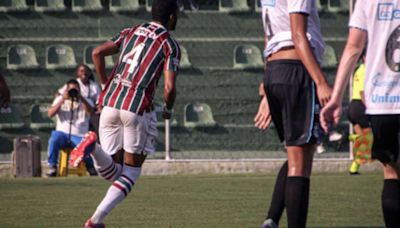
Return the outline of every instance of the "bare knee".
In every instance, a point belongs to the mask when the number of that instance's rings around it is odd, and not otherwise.
[[[384,179],[400,179],[400,165],[397,163],[385,163],[387,164],[383,164],[384,174]]]
[[[137,167],[142,167],[143,164],[147,156],[146,154],[140,153],[142,154],[137,154],[126,152],[125,151],[124,158],[124,163],[130,166]]]

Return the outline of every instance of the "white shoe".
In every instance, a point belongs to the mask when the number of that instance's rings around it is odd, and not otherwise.
[[[272,219],[268,219],[266,220],[265,220],[261,227],[262,228],[279,228],[279,227]]]
[[[317,152],[318,154],[322,154],[322,153],[326,152],[325,147],[324,148],[323,144],[319,144],[318,146],[317,144]]]
[[[329,136],[329,141],[330,141],[332,142],[341,140],[343,137],[343,135],[342,134],[335,131],[334,131],[330,133]]]

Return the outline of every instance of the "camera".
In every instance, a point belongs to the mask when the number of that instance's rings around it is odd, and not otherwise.
[[[77,98],[79,94],[78,90],[74,88],[72,88],[68,91],[68,95],[72,98]]]

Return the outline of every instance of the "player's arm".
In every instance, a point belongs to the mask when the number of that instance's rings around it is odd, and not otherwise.
[[[307,37],[307,25],[308,15],[301,13],[291,13],[290,16],[292,39],[294,43],[296,51],[305,67],[310,75],[312,79],[315,83],[317,88],[318,98],[323,107],[329,100],[331,93],[331,89],[327,82],[327,81],[321,70],[319,65],[312,51],[309,41]]]
[[[112,41],[107,41],[102,44],[98,46],[93,50],[92,55],[92,59],[95,66],[95,69],[97,73],[100,82],[102,86],[104,86],[108,80],[105,69],[105,57],[111,55],[118,53],[119,49],[117,45]]]
[[[171,111],[173,107],[175,101],[176,95],[176,80],[177,72],[168,70],[164,71],[164,81],[165,79],[164,86],[164,94],[163,92],[164,98],[164,102],[165,104],[163,112],[163,118],[166,119],[170,119],[171,117]]]
[[[342,104],[341,104],[345,90],[349,81],[351,74],[354,70],[365,45],[367,37],[367,32],[363,30],[356,28],[350,28],[349,34],[345,48],[341,58],[339,66],[337,71],[336,78],[331,99],[325,108],[323,108],[320,115],[321,125],[327,133],[329,126],[332,123],[335,127],[339,122],[340,120]]]
[[[87,115],[91,115],[94,111],[94,106],[91,102],[87,100],[83,97],[82,97],[80,93],[80,98],[84,106],[84,108],[86,112]]]

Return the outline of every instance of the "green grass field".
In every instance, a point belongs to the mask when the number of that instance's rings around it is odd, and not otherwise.
[[[267,204],[269,203],[275,178],[275,175],[248,174],[244,175],[175,176],[146,176],[141,178],[127,199],[110,214],[105,221],[107,227],[146,227],[223,228],[227,227],[248,228],[258,228],[263,220]],[[82,227],[87,218],[92,214],[108,188],[109,183],[97,177],[69,177],[69,178],[41,179],[0,179],[0,228],[17,227]],[[380,205],[380,195],[382,184],[382,173],[364,173],[359,176],[352,176],[336,174],[314,174],[311,183],[311,197],[308,221],[308,227],[383,227],[383,220]],[[280,225],[285,228],[286,222],[285,215]]]

